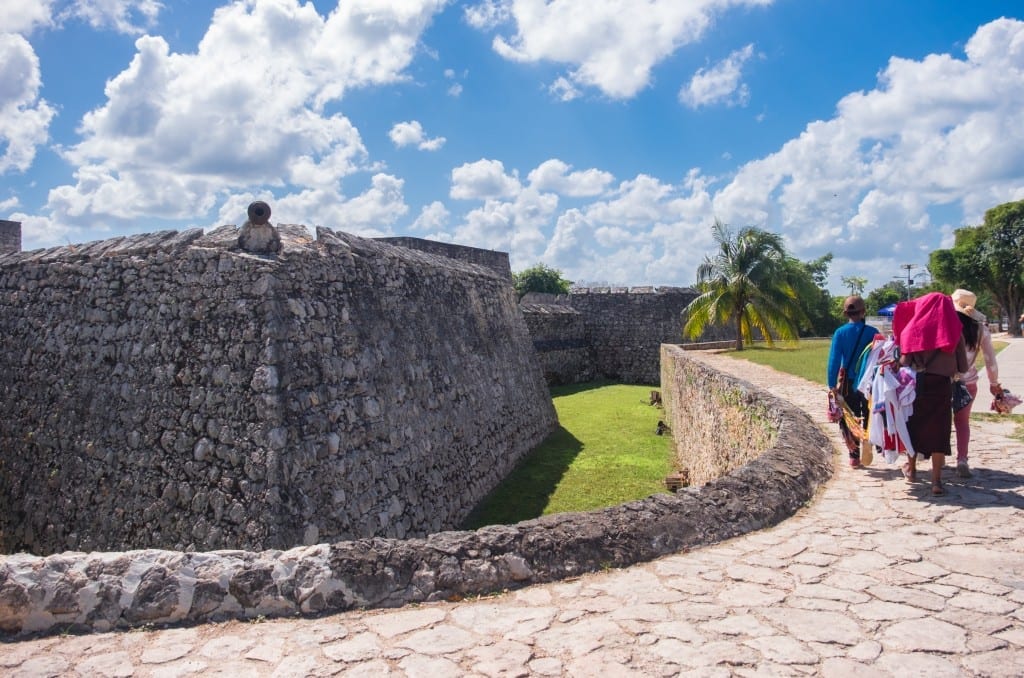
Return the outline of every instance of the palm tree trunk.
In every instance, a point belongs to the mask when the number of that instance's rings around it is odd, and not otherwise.
[[[741,318],[740,314],[735,315],[736,339],[736,351],[742,351],[744,347],[743,342],[741,327]]]

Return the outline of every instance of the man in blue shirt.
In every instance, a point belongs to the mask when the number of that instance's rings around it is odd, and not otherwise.
[[[867,429],[868,410],[866,398],[856,389],[861,376],[858,372],[860,355],[879,333],[876,328],[865,324],[866,309],[864,301],[860,296],[852,295],[845,299],[843,305],[843,313],[850,321],[837,329],[833,334],[827,369],[827,382],[829,389],[841,396],[854,414],[861,419]],[[849,428],[844,420],[840,420],[840,427],[849,450],[849,462],[852,467],[860,466],[860,441]],[[840,372],[845,373],[840,380]]]

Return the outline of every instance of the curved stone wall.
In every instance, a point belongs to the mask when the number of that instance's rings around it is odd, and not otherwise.
[[[674,495],[662,494],[595,512],[553,515],[509,526],[490,526],[471,532],[441,532],[419,540],[367,539],[293,548],[287,551],[186,553],[154,550],[120,553],[66,553],[45,557],[19,554],[0,559],[0,630],[9,634],[70,630],[105,630],[147,623],[197,622],[229,618],[322,613],[364,607],[393,607],[409,603],[488,593],[550,581],[610,567],[619,567],[730,538],[775,524],[797,511],[832,473],[832,446],[820,429],[795,407],[730,377],[693,363],[680,370],[670,366],[663,374],[689,374],[726,394],[741,390],[749,397],[735,407],[756,407],[774,427],[771,442],[740,467],[700,487],[686,488]],[[679,347],[663,347],[664,363],[690,362]],[[687,431],[686,407],[669,414],[678,431]]]
[[[661,357],[661,394],[666,422],[673,431],[685,431],[685,435],[673,435],[677,467],[692,485],[699,486],[725,475],[756,459],[764,450],[771,449],[782,424],[779,410],[773,408],[752,388],[725,375],[709,370],[699,362],[680,358],[689,346],[662,345]]]

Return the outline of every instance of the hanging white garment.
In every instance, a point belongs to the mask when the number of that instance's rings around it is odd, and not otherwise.
[[[865,361],[865,368],[859,387],[871,404],[871,411],[868,434],[869,441],[880,449],[887,463],[895,463],[902,452],[911,457],[915,456],[907,427],[907,421],[912,414],[915,394],[916,378],[913,370],[899,366],[896,342],[891,337],[883,340],[876,340]]]

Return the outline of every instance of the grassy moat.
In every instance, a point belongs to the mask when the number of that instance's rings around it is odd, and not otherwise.
[[[551,513],[591,510],[619,504],[665,491],[664,479],[672,470],[671,435],[658,435],[658,423],[663,417],[663,409],[649,404],[652,387],[602,382],[553,387],[552,394],[560,425],[540,446],[529,453],[505,480],[477,508],[464,524],[465,528],[472,529],[491,524],[509,524]]]

